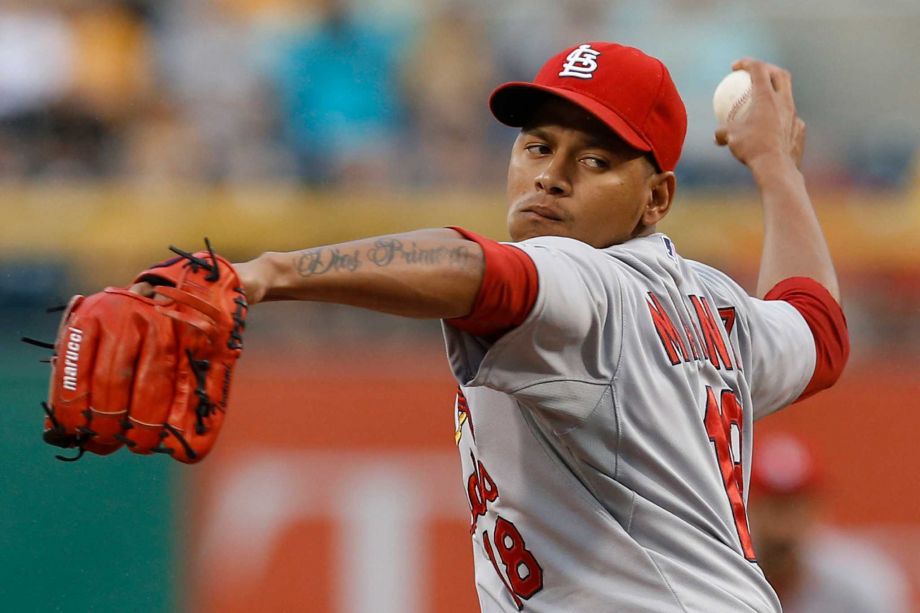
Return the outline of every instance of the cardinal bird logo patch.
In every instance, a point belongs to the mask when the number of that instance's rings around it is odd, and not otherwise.
[[[455,441],[458,445],[462,437],[464,424],[469,422],[470,432],[471,436],[475,437],[470,411],[467,401],[462,391],[458,388],[455,404]]]

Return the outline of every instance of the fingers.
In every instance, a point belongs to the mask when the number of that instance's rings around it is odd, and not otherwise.
[[[122,447],[122,443],[108,444],[101,443],[95,440],[90,440],[83,443],[85,450],[100,455],[108,455],[116,451]]]
[[[131,399],[136,363],[142,338],[136,324],[138,317],[128,300],[110,299],[104,312],[100,312],[100,332],[92,381],[90,405],[92,416],[90,427],[97,435],[97,443],[112,444],[117,442],[115,436],[122,433],[122,423],[126,417]]]
[[[791,73],[784,69],[770,65],[770,75],[773,88],[779,95],[788,108],[795,112],[795,104],[793,96],[792,79]]]
[[[732,70],[742,69],[748,71],[751,75],[755,93],[759,90],[762,92],[767,91],[774,91],[778,93],[789,103],[794,105],[792,94],[792,76],[788,70],[773,64],[752,58],[747,57],[735,61],[732,65]]]
[[[87,451],[102,454],[111,453],[126,443],[134,451],[147,454],[160,443],[164,422],[173,403],[176,353],[173,321],[158,314],[155,301],[122,289],[112,288],[87,298],[78,317],[64,329],[71,330],[79,326],[82,330],[82,346],[68,349],[79,359],[79,368],[76,373],[68,371],[79,382],[75,385],[84,392],[70,402],[67,390],[74,385],[67,380],[52,393],[54,410],[62,415],[61,420],[67,429],[92,436],[82,443]],[[62,337],[62,348],[75,343],[72,332],[69,337]],[[60,367],[65,368],[77,358],[61,354],[66,361]]]
[[[151,283],[144,281],[145,282],[134,283],[129,289],[131,292],[150,298],[154,297],[154,293],[155,287]]]
[[[171,322],[160,317],[146,317],[145,324],[134,376],[129,419],[131,426],[126,433],[126,437],[135,443],[130,449],[137,453],[148,453],[159,444],[164,424],[173,401],[175,389],[176,351]]]
[[[728,128],[725,126],[720,126],[715,132],[714,140],[716,145],[721,146],[726,146],[728,143]]]
[[[774,90],[780,93],[791,93],[792,89],[792,78],[791,74],[788,70],[772,65],[767,64],[768,70]]]
[[[801,164],[804,154],[807,131],[807,127],[805,123],[802,119],[797,117],[793,127],[793,147],[791,153],[791,155],[797,167],[801,169]]]
[[[69,434],[77,434],[77,429],[86,425],[86,418],[84,412],[88,407],[90,400],[91,376],[94,366],[98,335],[98,322],[92,317],[83,315],[84,309],[78,308],[90,303],[91,299],[78,302],[62,321],[56,343],[54,363],[49,389],[49,404],[55,420],[48,419],[50,427],[58,426]]]
[[[170,299],[162,294],[159,290],[166,286],[157,286],[145,281],[134,284],[128,288],[129,292],[148,298],[159,304],[169,303]]]
[[[770,64],[750,58],[742,58],[732,64],[732,70],[746,70],[751,76],[753,91],[755,96],[760,95],[773,90],[769,68]]]

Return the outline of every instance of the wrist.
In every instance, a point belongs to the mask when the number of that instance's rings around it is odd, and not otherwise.
[[[271,253],[264,253],[251,261],[235,264],[234,266],[249,303],[254,304],[270,299],[270,292],[274,285],[275,271]]]
[[[773,180],[782,177],[802,177],[794,159],[788,154],[781,152],[771,152],[762,154],[751,160],[747,164],[751,172],[756,183],[761,187]]]

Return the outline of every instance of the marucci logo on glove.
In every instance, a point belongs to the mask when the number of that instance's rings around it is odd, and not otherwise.
[[[76,391],[78,382],[78,365],[80,348],[83,337],[82,331],[73,327],[69,327],[70,334],[66,346],[66,351],[64,356],[65,364],[63,371],[63,389],[70,391]]]
[[[234,365],[240,357],[248,305],[238,276],[229,261],[214,253],[206,238],[206,250],[193,253],[170,247],[178,256],[141,272],[128,287],[110,287],[89,296],[75,296],[64,310],[55,344],[23,338],[25,342],[56,352],[46,361],[53,366],[47,401],[41,403],[45,416],[42,438],[53,446],[79,449],[75,457],[55,456],[64,461],[78,460],[86,451],[104,456],[124,447],[137,454],[164,453],[185,464],[201,461],[213,446],[224,421]],[[148,289],[135,291],[145,282]]]

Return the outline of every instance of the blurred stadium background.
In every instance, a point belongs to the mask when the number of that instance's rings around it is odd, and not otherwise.
[[[167,244],[196,249],[204,235],[232,259],[418,227],[455,224],[504,239],[503,173],[513,132],[494,123],[484,103],[493,85],[507,79],[529,79],[547,56],[573,42],[610,38],[641,47],[668,63],[689,109],[691,129],[680,167],[677,207],[665,227],[686,255],[718,265],[752,288],[760,242],[759,207],[744,169],[712,144],[711,91],[736,57],[754,55],[788,66],[794,74],[800,113],[810,125],[805,171],[839,267],[853,342],[853,358],[838,388],[758,424],[759,432],[793,430],[811,442],[824,461],[823,513],[827,523],[879,549],[900,567],[920,607],[920,213],[920,4],[905,0],[793,2],[517,0],[3,0],[0,4],[0,397],[0,603],[8,611],[247,611],[440,612],[476,610],[466,508],[453,446],[452,382],[442,355],[438,326],[328,306],[271,304],[254,309],[226,433],[214,454],[200,467],[176,467],[164,458],[86,457],[75,465],[59,463],[39,438],[46,373],[39,350],[16,343],[20,334],[52,338],[57,319],[42,310],[76,293],[128,282],[132,272],[167,255]]]

